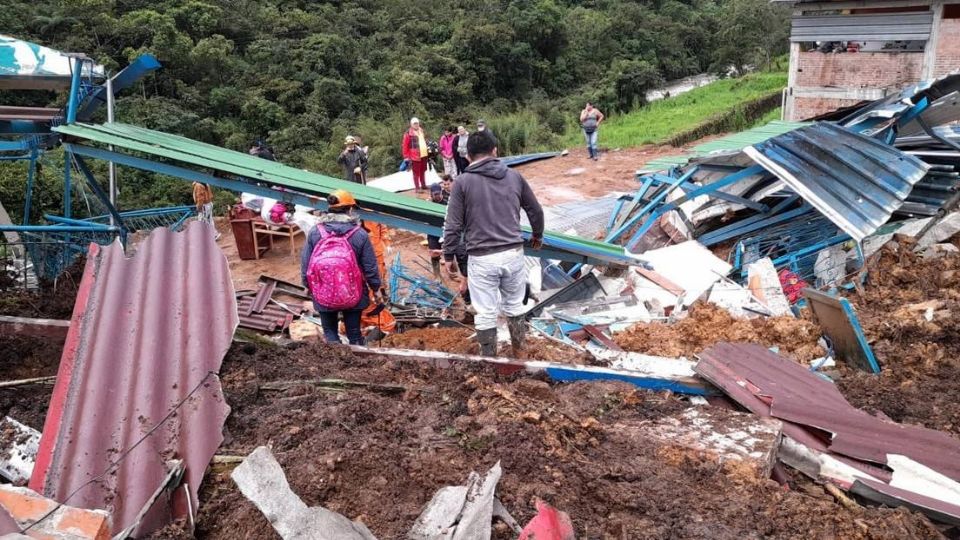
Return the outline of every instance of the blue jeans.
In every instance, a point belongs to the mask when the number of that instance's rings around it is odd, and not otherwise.
[[[590,158],[598,157],[599,153],[597,146],[598,130],[596,130],[591,133],[589,133],[584,130],[583,132],[585,137],[586,143]]]
[[[328,343],[341,343],[338,330],[339,316],[342,312],[347,337],[351,345],[364,345],[364,340],[361,331],[361,318],[362,310],[350,310],[348,311],[341,311],[319,312],[319,317],[321,321],[325,340]]]

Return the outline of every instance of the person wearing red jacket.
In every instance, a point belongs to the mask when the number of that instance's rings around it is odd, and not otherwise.
[[[418,118],[415,117],[410,120],[410,128],[404,133],[402,144],[402,154],[404,158],[409,161],[412,172],[415,187],[418,192],[426,187],[426,175],[429,151],[425,133],[421,126]]]

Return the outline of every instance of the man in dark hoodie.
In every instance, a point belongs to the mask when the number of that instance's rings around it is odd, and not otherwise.
[[[522,347],[526,328],[523,313],[523,305],[526,277],[520,222],[520,208],[526,213],[532,229],[531,248],[541,248],[544,228],[544,213],[530,186],[520,174],[504,165],[497,157],[497,141],[487,129],[470,135],[467,144],[468,159],[472,162],[454,184],[448,206],[444,229],[443,254],[450,271],[456,271],[455,255],[461,242],[465,242],[468,256],[468,282],[475,311],[475,326],[482,355],[495,357],[497,346],[497,319],[501,311],[507,315],[512,347],[516,351]]]

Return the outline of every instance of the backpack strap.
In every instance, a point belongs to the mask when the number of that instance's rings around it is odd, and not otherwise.
[[[317,229],[320,236],[320,240],[322,240],[326,238],[327,237],[332,235],[333,234],[328,231],[327,232],[325,225],[321,223],[317,225]]]

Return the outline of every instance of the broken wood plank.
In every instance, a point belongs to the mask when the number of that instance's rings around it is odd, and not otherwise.
[[[661,274],[653,270],[647,269],[641,266],[633,267],[637,273],[650,281],[674,295],[679,297],[686,293],[684,289]]]
[[[6,388],[33,384],[50,383],[54,383],[56,379],[56,376],[49,376],[45,377],[40,377],[0,382],[0,388]]]
[[[604,334],[600,329],[593,325],[584,325],[583,328],[588,334],[607,348],[614,351],[624,351],[621,347],[609,337]]]
[[[47,337],[65,340],[70,324],[70,320],[62,320],[38,318],[30,318],[7,316],[0,316],[0,333],[6,334],[23,335],[39,337]]]
[[[356,354],[411,359],[427,362],[437,367],[447,367],[457,362],[477,363],[497,368],[524,371],[529,374],[544,373],[554,381],[567,382],[586,380],[620,380],[648,390],[669,390],[677,393],[695,395],[713,395],[718,392],[709,384],[694,373],[692,361],[671,359],[667,362],[649,363],[629,370],[541,361],[525,361],[496,357],[488,357],[432,351],[386,348],[374,348],[350,344],[349,349]]]
[[[305,380],[295,380],[266,382],[259,385],[260,389],[265,390],[281,391],[300,386],[315,386],[340,390],[353,389],[364,389],[389,394],[398,394],[406,392],[406,387],[397,385],[390,385],[338,379],[307,379]]]

